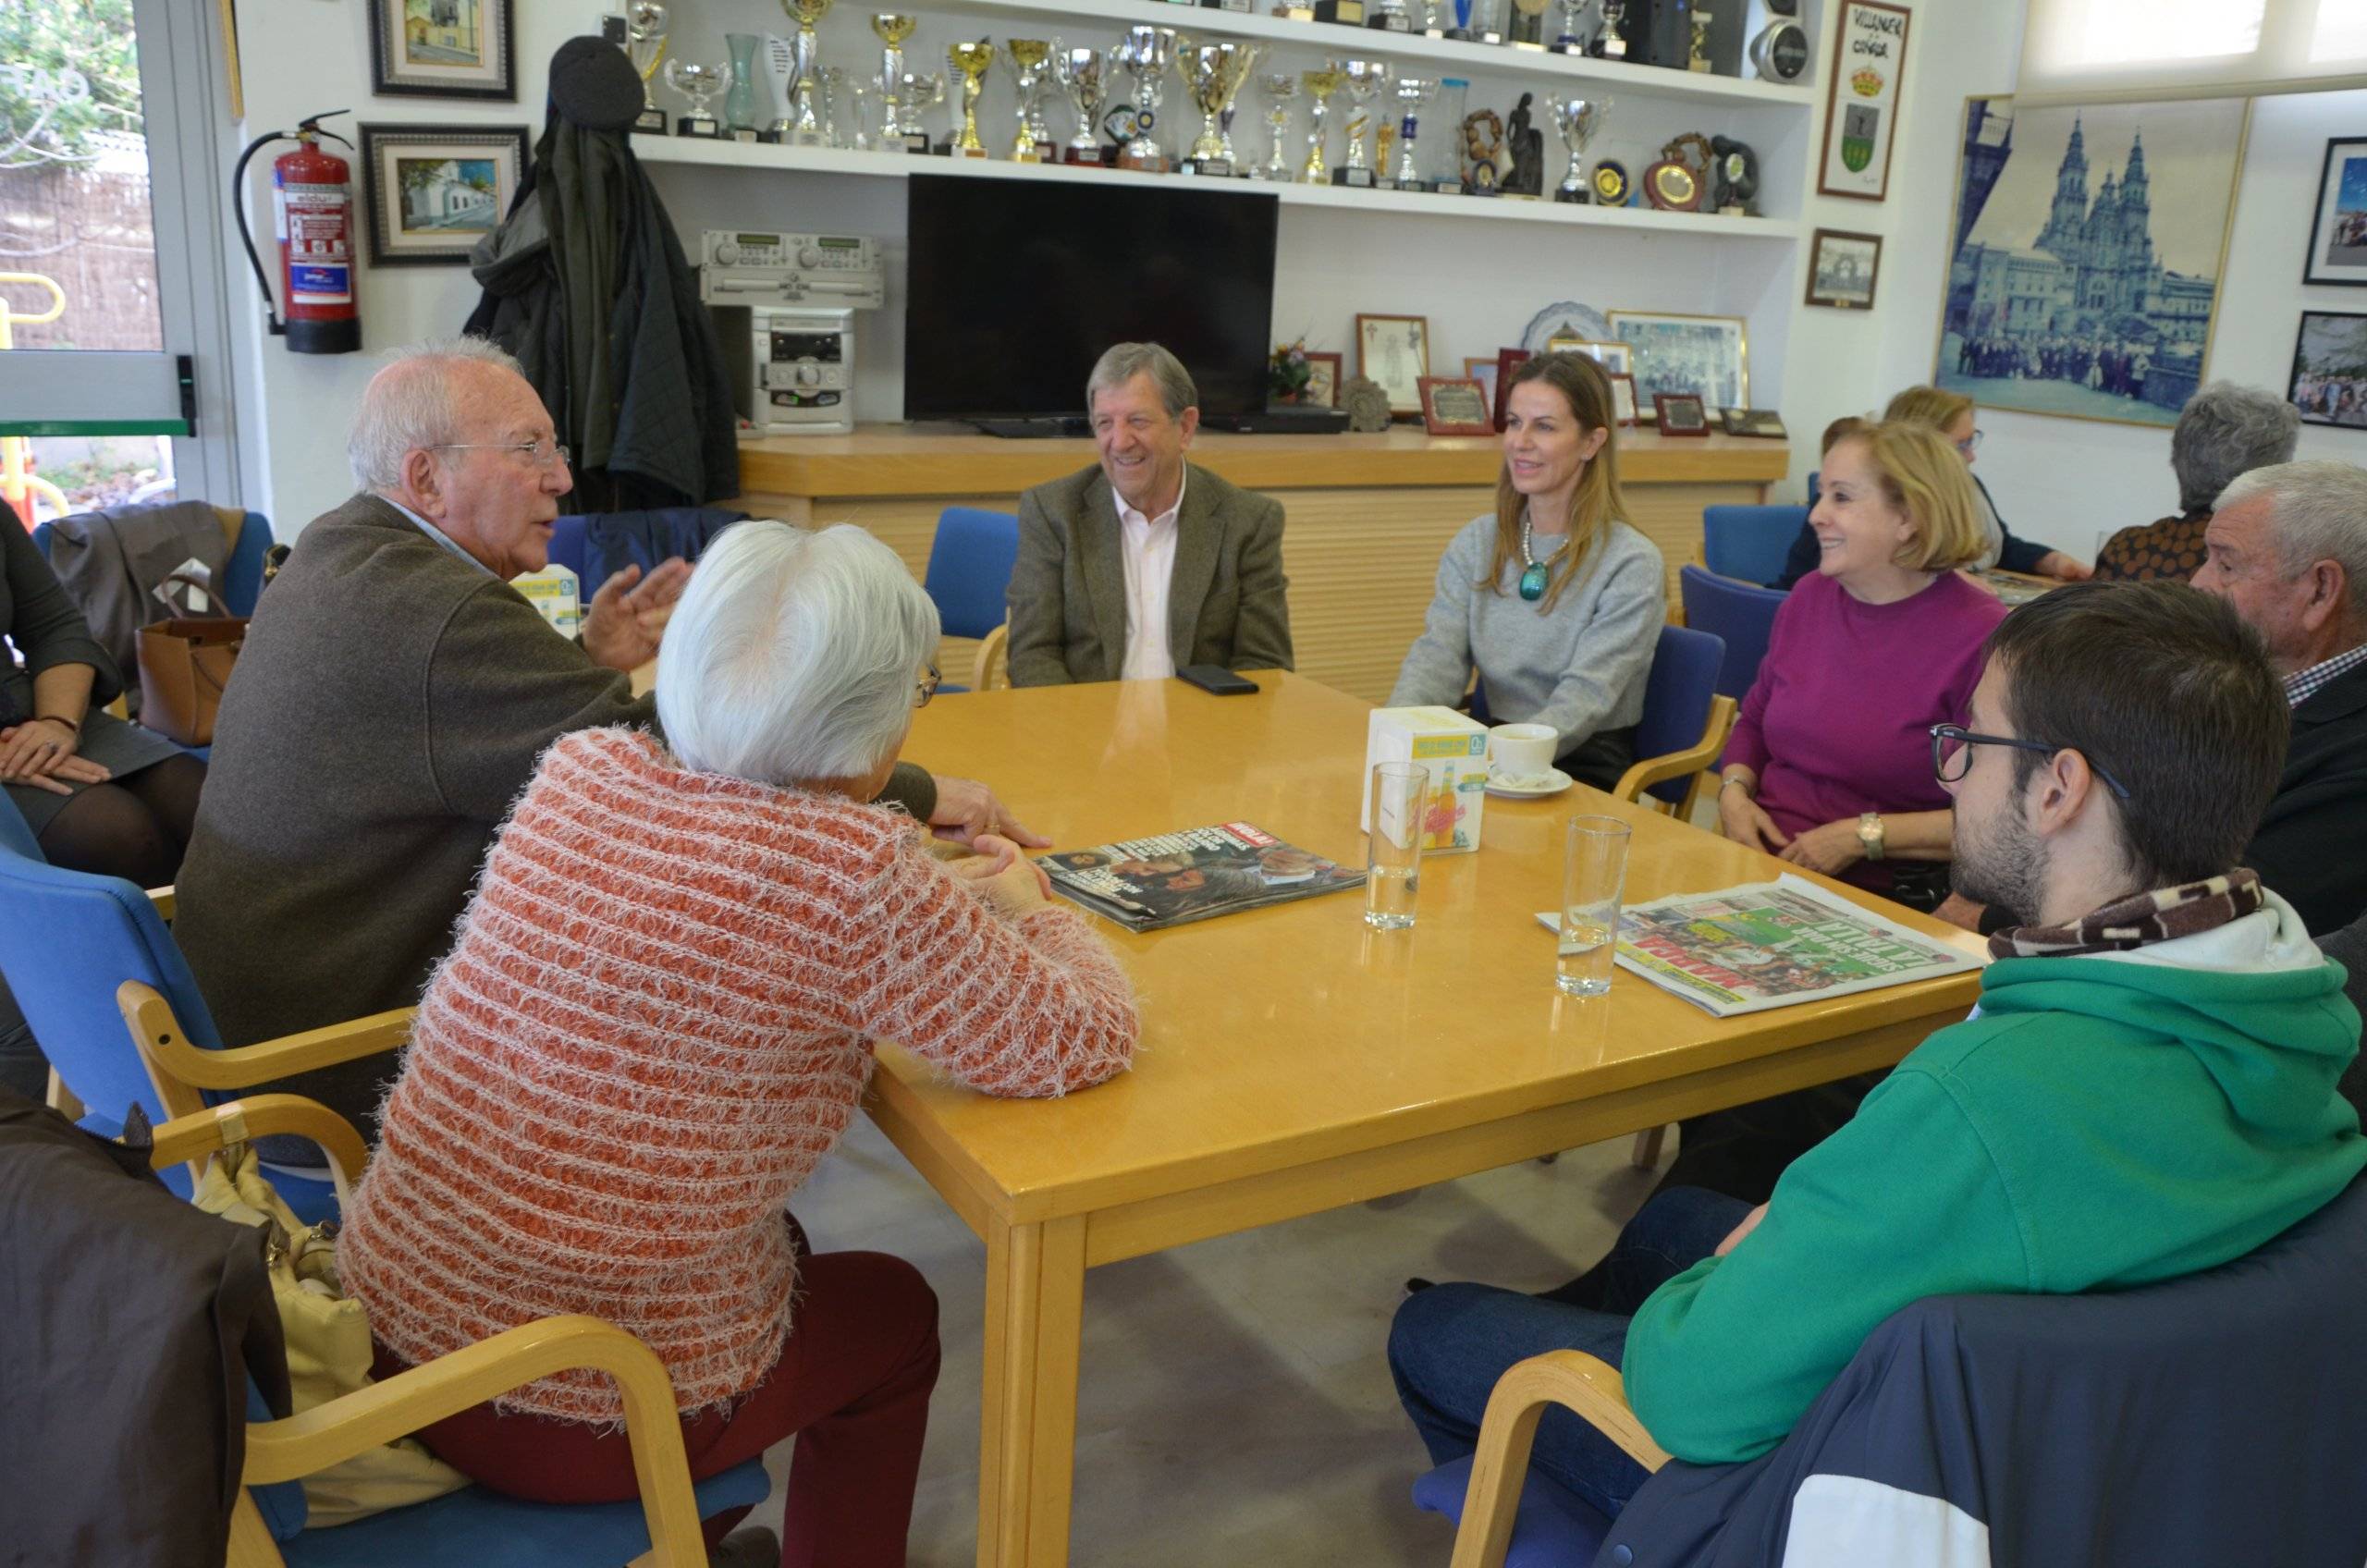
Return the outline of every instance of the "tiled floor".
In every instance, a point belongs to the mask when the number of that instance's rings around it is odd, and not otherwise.
[[[1481,1279],[1532,1290],[1560,1282],[1601,1254],[1653,1179],[1628,1167],[1625,1139],[1409,1194],[1098,1269],[1087,1276],[1072,1561],[1081,1568],[1204,1568],[1217,1563],[1443,1565],[1451,1546],[1445,1525],[1411,1508],[1406,1489],[1426,1461],[1393,1398],[1383,1353],[1387,1328],[1406,1275]],[[861,1121],[794,1204],[817,1249],[869,1247],[899,1254],[921,1268],[940,1296],[944,1367],[933,1406],[911,1542],[914,1568],[964,1568],[974,1561],[984,1250],[869,1123]],[[753,1522],[777,1524],[791,1445],[774,1451],[774,1498]]]

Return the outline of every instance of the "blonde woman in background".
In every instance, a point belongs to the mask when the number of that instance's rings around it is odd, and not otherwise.
[[[1530,359],[1515,373],[1508,389],[1496,510],[1474,519],[1449,542],[1423,631],[1407,655],[1389,705],[1458,705],[1477,673],[1493,721],[1549,724],[1558,732],[1555,765],[1582,782],[1608,789],[1634,761],[1634,739],[1657,638],[1666,612],[1664,566],[1657,547],[1626,522],[1616,467],[1615,417],[1610,383],[1599,364],[1581,354],[1555,353]]]

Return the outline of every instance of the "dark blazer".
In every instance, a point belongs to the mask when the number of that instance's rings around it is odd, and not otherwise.
[[[1015,686],[1117,680],[1126,650],[1127,617],[1122,529],[1110,484],[1098,465],[1024,492],[1019,504],[1020,547],[1007,593],[1009,672]],[[1232,668],[1294,668],[1294,655],[1281,551],[1284,508],[1270,497],[1240,489],[1203,468],[1188,464],[1169,595],[1168,642],[1175,665],[1211,664]]]
[[[2343,964],[2348,973],[2344,990],[2355,1007],[2367,1014],[2367,913],[2344,929],[2320,938],[2320,947],[2326,957]],[[2354,1059],[2338,1082],[2338,1090],[2363,1117],[2367,1117],[2367,1050]]]
[[[2367,665],[2338,677],[2295,709],[2286,769],[2244,858],[2269,886],[2293,904],[2312,936],[2338,930],[2367,912],[2367,855],[2361,852],[2360,833],[2367,822]]]

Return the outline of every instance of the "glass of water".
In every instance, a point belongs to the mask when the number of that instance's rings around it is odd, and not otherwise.
[[[1578,815],[1567,823],[1564,873],[1555,978],[1559,990],[1576,997],[1606,994],[1611,986],[1624,885],[1624,876],[1631,830],[1625,823],[1609,816]]]
[[[1380,763],[1372,766],[1368,831],[1367,925],[1382,930],[1401,929],[1414,925],[1429,770],[1420,763]]]

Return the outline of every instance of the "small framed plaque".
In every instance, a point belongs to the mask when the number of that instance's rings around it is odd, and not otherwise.
[[[1701,397],[1687,393],[1658,393],[1654,398],[1658,423],[1662,435],[1708,437],[1711,429]]]
[[[1493,427],[1499,434],[1504,429],[1506,419],[1505,401],[1515,372],[1532,356],[1527,349],[1501,349],[1497,357],[1497,372],[1493,402]]]
[[[1729,435],[1782,440],[1788,439],[1788,434],[1779,414],[1774,410],[1726,407],[1719,410],[1721,424],[1724,433]]]
[[[1606,374],[1612,388],[1616,423],[1623,427],[1637,427],[1641,422],[1633,374],[1613,372]]]
[[[1418,381],[1430,374],[1430,360],[1427,317],[1357,313],[1355,317],[1356,374],[1372,379],[1388,392],[1392,417],[1417,418],[1424,411]]]
[[[1327,407],[1338,407],[1343,356],[1339,353],[1309,351],[1306,356],[1310,371],[1309,380],[1302,395],[1302,402]]]
[[[1696,211],[1700,207],[1704,194],[1703,182],[1692,168],[1682,161],[1669,159],[1651,164],[1645,176],[1645,194],[1651,205],[1662,210]]]
[[[1426,431],[1432,436],[1488,436],[1495,434],[1492,413],[1483,383],[1474,378],[1422,376],[1417,383]]]
[[[1812,237],[1806,304],[1845,309],[1870,309],[1873,303],[1882,244],[1880,236],[1817,228]]]

